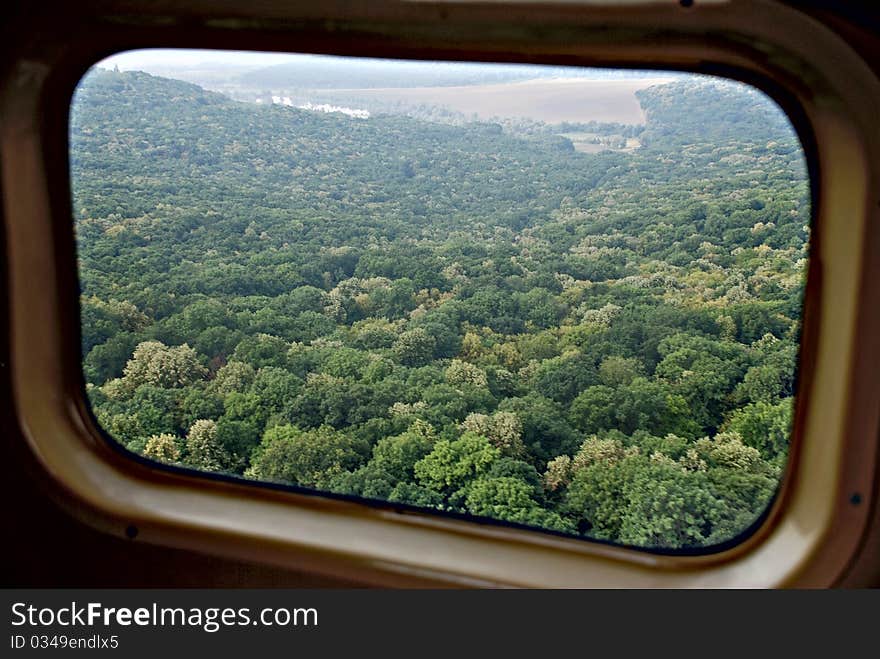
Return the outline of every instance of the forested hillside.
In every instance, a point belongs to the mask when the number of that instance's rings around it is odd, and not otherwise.
[[[82,350],[88,393],[101,426],[129,449],[158,460],[208,470],[521,523],[621,543],[666,549],[711,546],[739,534],[767,507],[786,463],[810,216],[807,179],[800,146],[783,116],[760,95],[729,84],[686,80],[638,92],[648,119],[640,150],[582,154],[551,128],[519,135],[496,124],[441,125],[399,116],[360,118],[238,103],[186,83],[135,73],[98,71],[80,83],[71,121],[71,161],[82,292]]]

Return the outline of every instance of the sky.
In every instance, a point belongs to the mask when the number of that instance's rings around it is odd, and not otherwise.
[[[183,49],[171,50],[167,49],[145,49],[124,52],[105,59],[96,65],[102,68],[111,69],[117,66],[121,70],[143,70],[149,72],[161,72],[192,70],[203,67],[207,69],[222,69],[228,67],[242,69],[255,69],[293,62],[352,59],[322,55],[260,52]],[[659,74],[655,71],[631,71],[583,68],[578,72],[577,77],[613,78],[620,77],[655,77]],[[464,66],[499,66],[490,64],[464,64]],[[460,67],[463,63],[453,64]]]
[[[256,67],[269,66],[308,56],[280,53],[272,53],[241,51],[185,50],[145,49],[125,52],[102,60],[98,65],[103,68],[112,68],[117,65],[121,70],[139,70],[143,68],[166,67],[195,67],[200,65],[231,66],[251,66]]]

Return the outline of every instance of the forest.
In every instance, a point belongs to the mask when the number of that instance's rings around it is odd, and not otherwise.
[[[144,73],[93,70],[81,81],[71,108],[70,159],[81,294],[81,339],[85,387],[99,425],[128,450],[163,463],[523,525],[593,539],[660,550],[709,549],[746,531],[771,502],[787,463],[811,215],[808,179],[801,145],[783,113],[759,92],[734,83],[695,77],[638,91],[647,119],[645,126],[609,128],[639,135],[640,149],[581,154],[563,134],[585,127],[430,122],[407,116],[379,115],[367,119],[239,102],[193,85]]]

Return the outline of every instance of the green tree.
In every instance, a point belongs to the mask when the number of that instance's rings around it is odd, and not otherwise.
[[[335,477],[347,470],[355,468],[365,459],[366,447],[347,433],[338,431],[328,426],[323,426],[313,430],[304,430],[288,425],[280,425],[269,429],[265,432],[259,447],[254,454],[248,476],[262,480],[277,481],[315,488],[327,488]]]
[[[147,441],[143,452],[144,456],[152,458],[159,461],[172,463],[177,462],[180,458],[181,452],[179,446],[180,442],[175,436],[165,433],[158,435],[152,435]]]
[[[622,542],[639,546],[673,548],[704,545],[711,536],[713,527],[726,515],[726,505],[724,501],[714,496],[704,483],[706,477],[700,472],[686,472],[674,466],[652,460],[640,469],[636,469],[626,491],[626,512],[622,520],[619,538]]]
[[[232,459],[217,437],[217,424],[210,420],[198,420],[190,428],[186,438],[186,448],[183,461],[190,466],[208,471],[224,471],[230,468]]]
[[[530,485],[514,477],[497,477],[495,478],[482,478],[475,481],[467,488],[465,507],[471,514],[484,516],[561,531],[574,531],[574,525],[555,513],[546,510],[531,497],[533,489]]]
[[[598,373],[600,382],[605,385],[613,388],[621,385],[625,386],[631,384],[634,379],[643,375],[643,368],[641,363],[638,359],[632,358],[627,358],[613,355],[604,359],[600,365]]]
[[[392,352],[397,360],[405,366],[420,366],[428,363],[433,357],[436,341],[424,328],[417,327],[402,333],[393,344]]]
[[[232,356],[232,360],[249,364],[254,368],[261,368],[266,366],[283,367],[287,366],[287,355],[290,345],[283,338],[262,333],[247,337],[238,344]]]
[[[164,388],[184,387],[204,378],[208,372],[200,363],[197,353],[186,344],[175,347],[169,347],[156,340],[139,343],[124,369],[123,382],[125,388],[132,391],[143,384],[147,384]]]
[[[465,432],[471,432],[488,438],[492,444],[501,450],[505,455],[513,457],[524,457],[527,452],[522,439],[523,425],[516,413],[501,411],[490,416],[485,414],[475,413],[470,413],[460,425]]]
[[[792,409],[793,401],[789,398],[774,404],[763,402],[752,403],[734,412],[724,425],[725,429],[739,434],[744,444],[756,448],[769,460],[780,461],[786,457],[792,421]]]
[[[420,485],[448,495],[460,489],[470,481],[486,473],[500,456],[500,450],[491,445],[488,439],[471,432],[467,432],[455,441],[443,440],[438,441],[431,452],[415,464],[414,473]]]
[[[212,391],[222,396],[235,392],[246,392],[252,383],[256,374],[254,368],[249,364],[239,361],[230,361],[218,370],[211,384]]]

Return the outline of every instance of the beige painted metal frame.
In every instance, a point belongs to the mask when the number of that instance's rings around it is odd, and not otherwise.
[[[840,582],[857,556],[875,506],[880,373],[878,351],[880,292],[878,233],[880,194],[880,83],[862,59],[837,34],[805,14],[771,0],[699,0],[689,9],[669,0],[621,2],[271,2],[252,0],[136,3],[107,0],[42,18],[35,32],[22,37],[0,93],[0,155],[9,283],[14,409],[29,448],[41,466],[38,476],[74,516],[117,536],[136,526],[139,541],[172,545],[269,564],[353,577],[384,585],[591,587],[738,587],[825,586]],[[816,208],[792,459],[780,496],[761,527],[739,546],[703,557],[660,555],[515,529],[369,507],[354,503],[171,472],[128,459],[107,445],[86,408],[79,362],[76,270],[67,162],[67,116],[71,92],[85,68],[110,52],[141,47],[200,47],[497,61],[520,61],[667,68],[724,73],[764,86],[794,111],[812,159]]]

